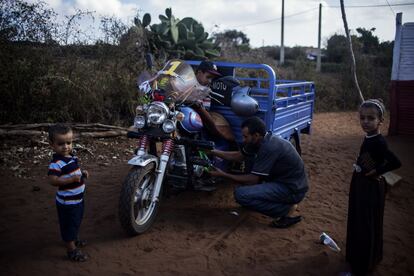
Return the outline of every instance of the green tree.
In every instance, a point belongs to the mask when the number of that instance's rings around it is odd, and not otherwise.
[[[394,42],[392,41],[385,41],[381,43],[380,42],[378,53],[376,54],[375,63],[377,65],[385,67],[390,67],[390,69],[391,69],[393,58],[393,54]]]
[[[373,35],[373,33],[376,29],[377,28],[372,28],[368,30],[364,28],[357,28],[356,30],[360,35],[357,39],[363,44],[362,49],[364,54],[373,54],[378,52],[380,43],[379,44],[379,40],[377,36]]]
[[[234,30],[226,30],[226,31],[214,34],[213,37],[215,43],[222,47],[227,46],[241,46],[241,45],[245,46],[249,46],[250,41],[246,34],[240,31]]]
[[[327,50],[326,52],[327,56],[327,60],[331,62],[341,63],[344,62],[348,52],[347,40],[345,36],[341,35],[335,34],[328,39],[327,44]]]

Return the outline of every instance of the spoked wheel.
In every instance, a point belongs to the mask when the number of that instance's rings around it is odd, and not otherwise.
[[[152,202],[152,197],[154,190],[156,176],[154,163],[150,163],[144,167],[133,167],[128,174],[123,184],[119,202],[119,216],[121,224],[128,234],[133,235],[141,234],[150,228],[154,221],[158,210],[159,202]]]

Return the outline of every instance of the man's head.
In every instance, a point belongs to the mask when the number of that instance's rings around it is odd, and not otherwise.
[[[68,126],[61,124],[55,124],[49,128],[49,142],[52,148],[55,152],[56,153],[63,156],[68,156],[71,154],[72,150],[73,133],[71,128]]]
[[[243,142],[244,145],[250,147],[257,149],[259,147],[262,140],[266,133],[266,128],[265,124],[260,118],[256,117],[250,117],[243,122],[241,126],[242,130],[242,134]]]
[[[221,75],[217,70],[217,66],[213,63],[209,61],[202,61],[199,65],[196,70],[196,77],[199,83],[204,86],[208,86],[215,77],[221,76]]]

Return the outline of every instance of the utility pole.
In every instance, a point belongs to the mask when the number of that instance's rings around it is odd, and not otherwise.
[[[284,63],[284,0],[282,0],[282,9],[281,26],[281,40],[280,57],[280,65],[283,65]]]
[[[319,23],[318,28],[319,26],[318,33],[318,54],[317,58],[316,71],[319,72],[321,71],[321,25],[322,9],[322,5],[320,2],[319,7]]]

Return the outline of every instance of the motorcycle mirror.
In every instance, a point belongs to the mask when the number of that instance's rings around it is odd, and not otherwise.
[[[137,87],[139,87],[139,85],[143,83],[143,82],[151,79],[151,75],[148,71],[145,71],[141,72],[137,78],[137,83],[136,81]]]
[[[148,70],[152,70],[154,62],[154,59],[152,54],[151,53],[147,53],[145,57]]]
[[[234,113],[235,113],[240,116],[251,116],[258,112],[259,105],[257,101],[257,100],[250,96],[249,97],[250,87],[237,87],[233,89],[233,93],[231,101],[231,107]]]

